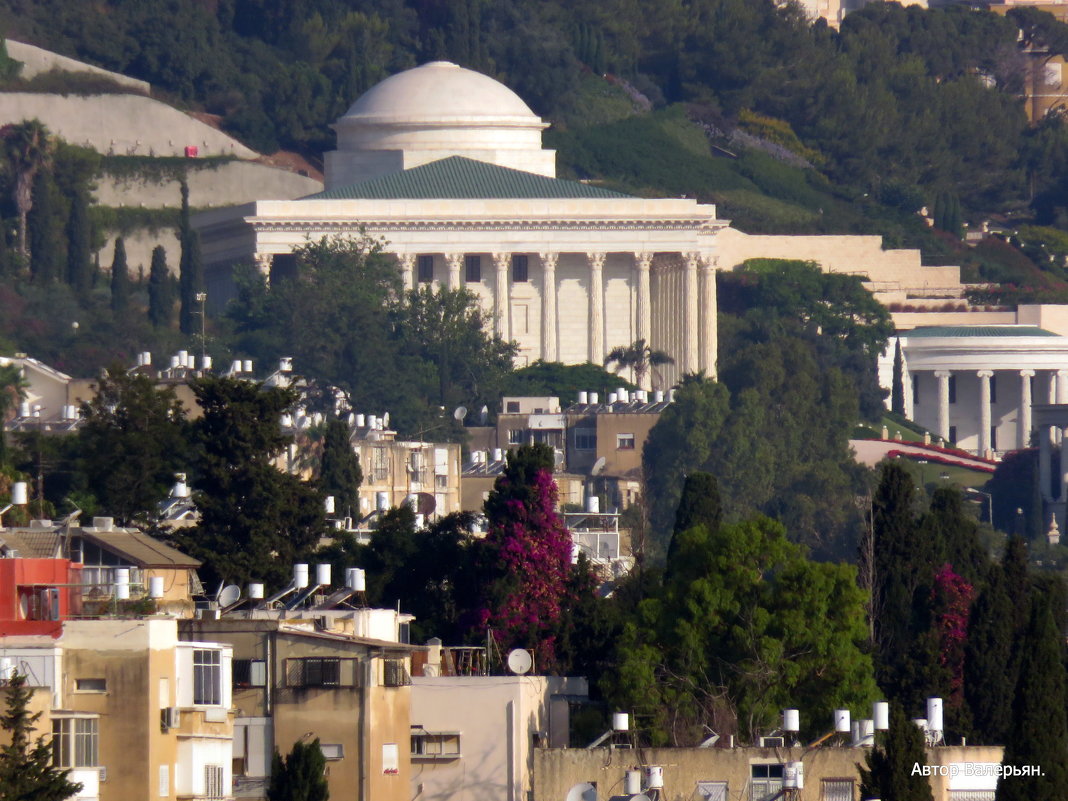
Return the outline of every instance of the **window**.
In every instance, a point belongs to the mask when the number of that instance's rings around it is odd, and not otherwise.
[[[481,282],[481,260],[479,255],[467,255],[465,258],[465,280],[469,283],[477,283]]]
[[[212,799],[224,799],[228,794],[224,786],[224,770],[222,766],[214,765],[204,765],[205,798]]]
[[[221,651],[216,650],[196,649],[193,653],[193,705],[217,705],[221,703],[222,696],[221,689]]]
[[[434,273],[434,260],[432,255],[419,255],[417,258],[417,279],[419,283],[429,283],[433,281]]]
[[[854,783],[853,779],[845,778],[834,778],[830,779],[823,779],[821,783],[821,788],[820,801],[853,801],[854,797]]]
[[[427,461],[422,450],[412,449],[409,454],[409,470],[412,482],[426,483],[428,481],[427,468]]]
[[[506,413],[511,414],[516,414],[520,413],[520,401],[506,401]]]
[[[949,404],[956,404],[956,376],[951,375],[948,379],[948,386]]]
[[[324,759],[331,761],[340,760],[344,758],[344,748],[343,744],[329,744],[321,743],[320,746]]]
[[[574,432],[574,445],[577,450],[594,450],[596,447],[596,429],[590,428],[576,428]]]
[[[616,434],[616,446],[617,450],[635,450],[635,437],[633,433]]]
[[[233,659],[232,664],[232,686],[237,687],[260,687],[265,686],[266,676],[266,664],[264,660],[241,659]]]
[[[724,781],[697,781],[697,796],[705,801],[729,801],[728,788],[728,783]]]
[[[374,482],[381,482],[387,480],[389,473],[389,454],[387,448],[383,447],[374,447],[372,453],[372,474]]]
[[[508,429],[508,445],[523,445],[525,429]]]
[[[437,475],[435,478],[435,485],[437,489],[447,489],[449,485],[449,477],[446,475]]]
[[[77,692],[88,692],[103,693],[107,691],[106,679],[102,678],[79,678],[75,680],[75,688]]]
[[[432,760],[442,760],[457,759],[461,756],[459,732],[429,732],[418,729],[413,729],[411,737],[411,759]]]
[[[397,687],[411,685],[411,680],[403,659],[387,659],[384,663],[384,668],[383,685],[389,687]]]
[[[781,792],[783,783],[784,766],[780,764],[753,764],[751,768],[750,801],[768,801]]]
[[[512,280],[515,284],[529,281],[528,255],[516,254],[512,256]]]
[[[98,718],[57,718],[52,720],[52,734],[53,766],[63,768],[99,767],[98,749],[99,745]]]
[[[352,658],[318,657],[286,659],[286,681],[288,687],[358,687],[356,668],[357,659]]]

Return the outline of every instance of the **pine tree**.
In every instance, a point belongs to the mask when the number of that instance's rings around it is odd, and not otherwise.
[[[10,743],[0,748],[0,799],[15,801],[61,801],[75,795],[82,789],[81,785],[68,780],[68,772],[52,766],[52,747],[43,735],[33,738],[34,724],[41,718],[41,713],[30,714],[28,708],[33,691],[25,685],[25,677],[15,673],[7,684],[6,712],[0,716],[0,727],[10,734]]]
[[[85,297],[91,289],[93,277],[93,269],[91,249],[91,229],[88,210],[88,193],[83,189],[76,192],[72,200],[67,229],[67,281],[79,296]]]
[[[30,246],[30,266],[34,281],[38,283],[46,284],[55,280],[58,274],[59,256],[58,243],[55,230],[56,217],[52,187],[53,183],[50,173],[46,170],[39,170],[35,176],[32,191],[32,208],[27,216],[28,235]]]
[[[904,398],[904,390],[903,359],[900,340],[899,338],[896,342],[893,366],[891,408],[894,413],[904,416],[906,412]]]
[[[676,516],[672,538],[668,550],[666,579],[671,578],[678,538],[681,533],[697,525],[705,525],[710,533],[718,530],[722,519],[722,506],[718,483],[712,474],[701,471],[694,471],[686,477]]]
[[[174,301],[172,292],[173,286],[166,260],[166,252],[161,244],[153,249],[150,270],[148,291],[149,301],[149,308],[148,312],[151,323],[157,328],[169,325]]]
[[[332,419],[327,422],[324,439],[319,482],[320,490],[324,496],[334,495],[336,511],[342,515],[350,515],[359,509],[359,487],[362,482],[363,476],[359,460],[351,445],[347,423],[339,419]]]
[[[866,757],[866,768],[858,766],[861,779],[860,798],[879,798],[888,801],[932,801],[932,794],[927,778],[914,772],[914,766],[926,764],[923,735],[919,727],[910,721],[900,705],[891,703],[890,729],[884,734],[878,735],[879,740]]]
[[[1020,769],[1026,766],[1034,766],[1041,775],[1014,775],[999,782],[995,801],[1060,801],[1068,784],[1068,720],[1065,709],[1064,635],[1055,624],[1049,596],[1038,595],[1033,598],[1029,626],[1021,648],[1022,658],[1013,706],[1013,717],[1011,734],[1007,741],[1002,764]]]
[[[201,260],[199,234],[192,228],[190,220],[189,193],[188,185],[183,178],[181,185],[181,207],[179,233],[181,250],[179,274],[180,288],[180,330],[187,335],[193,335],[198,331],[196,316],[200,310],[196,298],[197,294],[203,291],[203,270]]]
[[[124,240],[121,236],[115,240],[113,259],[111,269],[111,309],[117,317],[124,314],[128,306],[129,298],[129,281],[128,268]]]
[[[1013,626],[1013,610],[1002,568],[996,564],[989,568],[987,584],[973,606],[965,655],[964,693],[972,718],[972,740],[981,745],[1004,744],[1008,738],[1012,717],[1012,701],[1015,690],[1017,665],[1014,655],[1015,632]]]
[[[276,749],[273,759],[270,782],[267,793],[267,801],[329,801],[329,789],[325,773],[326,761],[320,746],[320,742],[317,738],[309,743],[295,742],[289,755],[283,758]]]

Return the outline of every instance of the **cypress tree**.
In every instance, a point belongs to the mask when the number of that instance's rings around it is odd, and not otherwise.
[[[67,229],[67,281],[79,295],[84,296],[91,290],[93,277],[93,268],[91,248],[91,230],[88,211],[88,200],[87,193],[83,188],[74,193]]]
[[[197,294],[203,291],[203,274],[200,251],[199,236],[192,228],[190,220],[189,193],[187,182],[183,179],[181,183],[181,207],[179,233],[181,252],[179,273],[180,287],[180,330],[185,334],[190,336],[198,332],[196,314],[200,311],[196,299]]]
[[[359,506],[358,488],[362,482],[363,477],[359,460],[352,447],[349,437],[349,428],[346,422],[335,418],[327,422],[324,440],[319,483],[321,493],[325,496],[333,495],[335,499],[335,507],[339,514],[351,514],[351,510],[358,510]]]
[[[160,245],[153,248],[148,286],[149,308],[148,312],[151,323],[156,327],[164,327],[169,324],[173,305],[173,286],[166,260],[166,253],[164,247]]]
[[[722,505],[717,481],[712,474],[700,471],[693,471],[686,478],[676,515],[672,538],[669,544],[667,559],[668,578],[672,572],[673,559],[677,546],[676,542],[679,534],[696,525],[706,525],[710,533],[718,530],[722,517]]]
[[[866,768],[858,766],[861,779],[860,798],[879,798],[888,801],[932,801],[932,794],[927,778],[914,772],[914,765],[926,765],[923,735],[919,727],[910,721],[899,704],[891,704],[890,726],[886,733],[878,735],[879,740],[866,757]]]
[[[987,585],[981,592],[972,609],[965,653],[964,694],[972,716],[972,738],[979,744],[993,745],[1006,743],[1012,719],[1012,703],[1015,690],[1018,666],[1014,655],[1015,631],[1013,625],[1013,609],[1003,571],[1000,565],[994,564],[989,568]]]
[[[32,207],[27,217],[28,235],[30,246],[30,266],[34,281],[40,283],[49,283],[56,279],[58,272],[59,259],[58,242],[55,232],[56,218],[51,176],[47,170],[39,170],[35,176],[32,191]]]
[[[0,280],[14,273],[12,255],[7,238],[8,234],[7,227],[1,217],[0,220]]]
[[[113,260],[111,270],[111,309],[117,315],[123,314],[128,307],[129,295],[129,281],[127,261],[123,237],[118,237],[115,242]]]
[[[325,775],[326,761],[320,746],[320,742],[318,738],[309,743],[295,742],[289,755],[283,759],[276,749],[273,760],[270,781],[267,792],[267,801],[328,801],[329,795],[328,783]]]
[[[891,406],[893,412],[903,416],[906,414],[904,397],[903,372],[903,359],[900,340],[896,340],[893,368]]]
[[[1004,578],[1012,606],[1012,618],[1013,630],[1017,633],[1017,637],[1022,637],[1028,622],[1031,608],[1031,585],[1028,567],[1028,553],[1025,541],[1020,536],[1011,536],[1007,542],[1001,565]]]
[[[960,576],[974,586],[985,577],[989,561],[986,552],[979,541],[978,526],[974,519],[965,512],[963,497],[960,491],[952,487],[940,487],[933,492],[929,509],[921,524],[921,535],[931,542],[934,550],[933,561],[936,566],[948,562]]]
[[[934,206],[932,215],[934,227],[940,230],[945,230],[946,226],[947,193],[943,192],[938,192],[935,198]]]
[[[1055,623],[1049,596],[1037,595],[1033,598],[1030,620],[1021,650],[1022,656],[1014,702],[1011,734],[1007,741],[1002,764],[1020,769],[1030,766],[1042,775],[1014,775],[999,781],[995,801],[1061,801],[1068,783],[1068,717],[1065,710],[1064,636]]]

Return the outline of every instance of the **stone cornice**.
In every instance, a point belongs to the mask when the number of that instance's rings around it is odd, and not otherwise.
[[[417,220],[391,219],[387,220],[363,219],[306,219],[302,220],[284,219],[275,220],[248,216],[245,220],[257,232],[288,231],[302,233],[313,231],[340,232],[356,232],[362,229],[378,232],[395,231],[438,231],[459,230],[482,231],[524,230],[545,231],[576,230],[687,230],[710,234],[728,226],[728,222],[704,218],[670,219],[463,219]]]

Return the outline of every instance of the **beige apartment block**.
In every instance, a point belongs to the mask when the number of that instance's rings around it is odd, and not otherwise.
[[[113,618],[64,621],[60,636],[0,637],[0,657],[10,667],[28,677],[28,682],[48,704],[38,730],[52,736],[56,765],[71,769],[71,779],[84,785],[77,797],[80,801],[126,801],[130,799],[215,800],[230,798],[233,728],[230,694],[230,647],[215,642],[179,642],[175,618]]]

